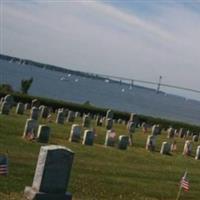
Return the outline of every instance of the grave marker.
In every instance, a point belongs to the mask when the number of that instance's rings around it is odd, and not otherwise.
[[[69,193],[65,193],[68,186],[73,160],[74,154],[71,150],[61,146],[53,145],[48,146],[44,146],[40,148],[40,151],[33,181],[32,187],[25,187],[24,195],[27,200],[71,200],[73,196]]]
[[[17,104],[16,110],[16,114],[18,114],[23,115],[24,113],[24,109],[25,111],[24,106],[24,104],[20,102]]]
[[[79,142],[81,138],[81,127],[77,124],[73,124],[71,128],[70,136],[69,141],[72,142]]]
[[[46,125],[39,125],[38,131],[37,134],[37,138],[38,142],[43,143],[48,143],[50,134],[50,127],[49,127]]]
[[[119,138],[118,148],[122,150],[126,150],[128,146],[129,142],[129,137],[126,135],[120,135]]]
[[[160,154],[170,155],[168,154],[170,154],[170,150],[171,148],[169,143],[167,142],[163,142],[161,147]]]
[[[83,141],[82,144],[87,145],[91,145],[92,147],[94,140],[94,136],[95,138],[94,132],[90,130],[85,130],[84,133]]]

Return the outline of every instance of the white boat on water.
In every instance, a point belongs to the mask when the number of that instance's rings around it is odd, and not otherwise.
[[[76,80],[75,78],[75,82],[78,82],[79,81],[78,77]]]
[[[70,81],[65,77],[61,77],[60,80],[63,81]]]
[[[107,83],[111,82],[107,79],[104,81]]]

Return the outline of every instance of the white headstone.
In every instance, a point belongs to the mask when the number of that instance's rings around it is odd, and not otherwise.
[[[190,140],[186,140],[185,143],[183,151],[183,155],[185,155],[190,156],[192,153],[192,144]]]
[[[196,154],[195,159],[198,160],[200,159],[200,146],[197,146]]]
[[[147,139],[146,145],[146,149],[151,151],[155,151],[156,143],[156,136],[152,135],[149,135]]]
[[[105,142],[105,146],[115,146],[116,140],[116,135],[115,131],[112,130],[108,130],[106,134]]]
[[[37,134],[38,124],[36,120],[32,119],[27,119],[26,124],[24,130],[23,137],[29,139],[33,139],[35,138]]]

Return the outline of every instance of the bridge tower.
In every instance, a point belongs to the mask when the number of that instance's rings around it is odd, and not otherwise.
[[[162,76],[159,76],[159,81],[157,87],[156,93],[159,93],[162,79]]]

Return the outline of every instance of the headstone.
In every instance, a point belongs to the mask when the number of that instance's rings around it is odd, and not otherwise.
[[[27,200],[71,200],[73,196],[69,193],[65,193],[68,186],[74,155],[74,154],[71,150],[61,146],[53,145],[48,146],[41,146],[40,151],[33,181],[32,187],[25,187],[24,195]]]
[[[152,135],[157,136],[155,135],[160,135],[161,133],[161,129],[159,124],[155,124],[157,125],[153,125],[152,128]]]
[[[23,137],[28,139],[32,139],[36,138],[37,133],[38,125],[37,121],[33,119],[27,119],[26,124],[24,130]]]
[[[69,111],[68,114],[67,118],[67,122],[74,122],[75,118],[75,113],[73,111]]]
[[[90,126],[91,120],[89,116],[88,115],[84,115],[83,120],[82,126],[86,128],[89,128]]]
[[[79,142],[81,138],[81,127],[77,124],[73,124],[71,128],[70,136],[69,141],[72,142]]]
[[[135,132],[136,124],[133,122],[129,121],[127,125],[128,132],[130,133],[134,133]]]
[[[179,130],[177,129],[175,129],[175,136],[178,136],[179,134]]]
[[[112,129],[113,125],[113,119],[111,118],[107,118],[106,121],[106,129],[108,130]]]
[[[194,142],[198,142],[199,138],[199,136],[198,135],[194,135],[192,138],[193,143]]]
[[[35,107],[39,108],[40,104],[40,101],[37,99],[33,99],[31,105],[31,107]]]
[[[12,95],[6,95],[4,98],[4,102],[7,102],[10,106],[11,109],[13,107],[15,102],[14,103],[14,99]]]
[[[191,136],[192,132],[189,130],[188,129],[186,133],[186,137],[187,137]]]
[[[80,112],[75,112],[75,118],[81,117],[80,116]]]
[[[175,134],[175,128],[174,130],[171,126],[167,131],[167,138],[173,138]]]
[[[190,156],[192,153],[192,144],[190,140],[186,140],[185,143],[183,151],[183,155],[185,155]]]
[[[137,127],[139,123],[139,116],[135,113],[131,113],[130,115],[129,122],[134,122],[136,126]]]
[[[115,131],[111,130],[108,130],[106,134],[105,142],[105,146],[115,146],[116,139],[116,135]]]
[[[69,112],[69,109],[63,108],[62,108],[59,110],[63,112],[65,117],[67,117]]]
[[[8,102],[4,101],[1,105],[0,113],[3,114],[8,115],[10,111],[10,104]]]
[[[125,120],[123,120],[122,124],[125,125],[127,125],[129,123]]]
[[[24,113],[24,104],[20,102],[17,104],[16,110],[16,114],[18,114],[23,115]]]
[[[31,119],[38,120],[39,116],[39,108],[35,107],[32,107],[30,117]]]
[[[106,119],[110,118],[113,119],[114,115],[113,111],[110,109],[108,111],[107,109],[106,118]]]
[[[175,139],[172,143],[170,148],[172,152],[175,152],[177,149],[177,143]]]
[[[50,134],[50,127],[46,125],[39,125],[38,131],[37,134],[37,138],[38,142],[43,143],[48,143]]]
[[[82,144],[87,145],[91,145],[92,147],[94,140],[94,136],[95,138],[94,132],[90,130],[85,130],[84,133],[83,141]]]
[[[180,138],[184,138],[186,135],[186,130],[182,128],[179,130],[179,136]]]
[[[103,120],[101,116],[97,116],[96,123],[97,126],[102,126],[103,122]]]
[[[47,106],[42,106],[41,109],[41,113],[40,111],[41,117],[42,118],[46,119],[47,118],[49,114],[49,110]]]
[[[200,146],[197,146],[196,154],[195,159],[198,160],[200,159]]]
[[[56,123],[59,124],[64,124],[65,117],[64,116],[64,112],[62,111],[58,111],[56,119]]]
[[[118,119],[117,123],[118,121],[118,124],[122,124],[122,119]]]
[[[129,121],[127,125],[129,140],[130,147],[131,146],[133,146],[133,133],[135,132],[135,128],[136,126],[135,122]]]
[[[152,135],[149,135],[147,139],[146,145],[146,149],[150,151],[155,151],[156,143],[156,136]]]
[[[171,150],[170,145],[168,142],[163,142],[161,147],[160,154],[161,154],[169,155],[170,153],[170,148]]]
[[[148,129],[148,127],[147,123],[143,122],[141,126],[142,126],[143,133],[147,133]]]
[[[0,105],[4,102],[4,98],[2,97],[0,100]]]
[[[122,150],[126,150],[128,146],[129,142],[129,137],[126,135],[120,135],[119,138],[118,148]]]
[[[31,109],[31,105],[28,103],[26,103],[24,107],[25,110],[30,110]]]

